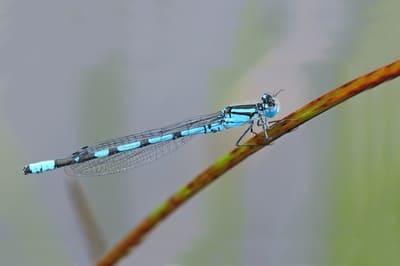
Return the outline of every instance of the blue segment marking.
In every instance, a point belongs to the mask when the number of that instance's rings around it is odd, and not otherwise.
[[[96,151],[94,154],[94,156],[98,158],[104,157],[108,156],[110,152],[109,149],[102,149],[104,150]]]
[[[204,131],[204,129],[205,131],[204,126],[199,127],[186,130],[183,130],[180,132],[181,136],[186,137],[184,136],[189,136],[194,135],[206,133]]]
[[[257,112],[256,109],[257,108],[232,108],[231,111],[233,113],[241,113],[245,114],[249,115],[247,114],[252,114]]]
[[[35,163],[29,164],[29,168],[32,173],[39,173],[55,169],[55,160],[46,160],[48,161],[43,161]]]
[[[228,124],[232,123],[233,124],[237,124],[237,126],[242,126],[244,124],[249,122],[249,116],[247,115],[236,114],[232,114],[231,116],[226,118],[225,121]]]
[[[169,135],[158,136],[160,137],[149,138],[148,141],[150,144],[154,144],[160,142],[171,140],[173,139],[173,134],[167,134]]]
[[[122,145],[116,147],[117,151],[121,152],[128,151],[134,149],[135,149],[141,146],[141,142],[139,141],[137,141],[135,142]]]
[[[227,106],[220,111],[215,113],[180,122],[176,124],[123,137],[113,139],[89,146],[85,146],[70,156],[62,159],[43,161],[26,165],[23,170],[25,174],[36,173],[47,171],[66,166],[65,169],[68,174],[73,175],[102,175],[115,173],[156,159],[170,152],[186,142],[192,136],[202,134],[210,134],[220,132],[228,129],[246,125],[247,128],[237,141],[236,145],[240,146],[242,138],[249,132],[254,133],[253,126],[255,125],[261,127],[267,139],[268,119],[277,115],[279,111],[280,105],[275,96],[277,96],[264,93],[261,98],[261,102],[242,105]]]

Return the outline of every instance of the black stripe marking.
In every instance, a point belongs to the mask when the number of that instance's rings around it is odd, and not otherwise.
[[[72,158],[66,158],[64,159],[56,159],[55,162],[55,168],[58,168],[70,165],[76,163],[74,159]]]
[[[148,140],[149,139],[145,139],[141,141],[140,142],[140,146],[137,148],[140,148],[148,145],[151,144]]]
[[[181,131],[173,133],[172,132],[173,136],[172,139],[174,140],[179,138],[182,137],[183,137],[181,133]]]

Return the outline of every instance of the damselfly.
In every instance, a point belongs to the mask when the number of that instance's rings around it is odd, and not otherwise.
[[[68,157],[60,159],[42,161],[24,166],[23,170],[25,174],[40,173],[63,167],[68,175],[78,176],[99,175],[113,174],[155,160],[177,148],[186,142],[190,137],[195,135],[215,133],[247,124],[247,128],[239,138],[236,143],[240,147],[242,138],[249,132],[254,133],[253,128],[255,124],[262,127],[266,139],[269,125],[268,119],[274,117],[279,111],[280,106],[275,94],[271,95],[266,93],[261,96],[261,102],[250,104],[228,106],[218,112],[208,115],[202,116],[165,127],[151,130],[105,141],[89,146],[85,146]]]

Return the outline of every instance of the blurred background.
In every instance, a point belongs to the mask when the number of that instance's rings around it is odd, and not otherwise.
[[[252,0],[214,1],[141,0],[133,1],[54,1],[0,0],[0,174],[0,261],[2,265],[91,265],[129,230],[170,195],[234,146],[244,128],[209,136],[199,136],[176,152],[146,166],[113,176],[78,178],[67,177],[62,170],[26,177],[21,170],[24,164],[41,160],[65,157],[84,145],[174,123],[192,117],[217,111],[227,105],[258,101],[262,93],[280,91],[281,117],[331,89],[380,66],[398,59],[400,43],[399,2],[395,0],[373,1],[315,0],[293,1]],[[123,259],[119,265],[176,265],[270,265],[274,266],[361,265],[398,265],[400,260],[400,167],[399,80],[394,80],[348,101],[313,120],[249,158],[191,200],[159,226],[135,251]]]

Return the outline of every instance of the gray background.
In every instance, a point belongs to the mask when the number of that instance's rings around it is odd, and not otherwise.
[[[171,194],[214,161],[232,148],[243,129],[238,129],[212,136],[199,136],[178,151],[149,165],[115,176],[79,178],[68,178],[62,170],[35,176],[23,176],[21,168],[26,163],[66,156],[81,146],[109,138],[167,125],[190,117],[217,111],[227,105],[257,101],[262,93],[284,90],[279,96],[282,117],[308,101],[334,87],[396,58],[398,39],[387,40],[375,38],[374,34],[390,31],[395,39],[397,27],[391,22],[398,14],[381,12],[378,8],[392,6],[392,1],[382,1],[379,5],[371,1],[264,1],[258,0],[208,1],[91,1],[0,1],[0,133],[1,137],[0,246],[1,265],[90,265],[146,215]],[[333,166],[340,151],[333,148],[343,142],[336,133],[345,114],[338,111],[340,107],[314,120],[251,157],[210,186],[164,222],[148,237],[140,247],[122,261],[122,265],[329,265],[330,191]],[[381,40],[376,47],[368,47],[369,40]]]

